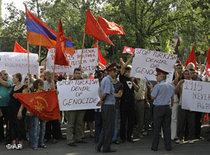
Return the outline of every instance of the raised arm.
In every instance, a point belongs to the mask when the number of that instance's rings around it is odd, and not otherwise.
[[[178,94],[183,85],[184,81],[185,80],[180,80],[175,89],[175,94]]]
[[[123,75],[125,71],[125,69],[132,60],[135,55],[133,54],[127,61],[126,63],[124,62],[122,58],[120,58],[121,68],[121,72],[120,70],[121,74],[122,75]]]

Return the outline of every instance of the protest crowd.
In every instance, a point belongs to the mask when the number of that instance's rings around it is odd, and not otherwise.
[[[20,150],[24,149],[25,143],[29,143],[33,150],[46,149],[49,142],[56,143],[61,140],[66,140],[66,144],[72,147],[76,147],[82,143],[88,143],[86,131],[89,130],[89,135],[94,141],[96,145],[92,148],[99,152],[117,152],[110,147],[115,144],[119,145],[126,142],[133,143],[137,140],[144,140],[145,136],[153,135],[153,139],[151,143],[151,151],[158,151],[159,140],[163,137],[166,151],[172,151],[172,141],[178,144],[184,144],[188,143],[193,144],[204,139],[201,135],[202,125],[208,123],[208,112],[204,112],[183,108],[186,95],[185,90],[203,91],[206,96],[201,96],[194,94],[194,98],[203,99],[207,101],[206,105],[200,104],[196,106],[210,111],[209,96],[201,84],[208,85],[210,81],[210,75],[207,70],[205,64],[199,64],[195,62],[189,57],[187,63],[182,62],[175,56],[171,54],[164,56],[163,60],[172,60],[174,63],[164,62],[155,62],[158,64],[164,64],[170,68],[160,67],[162,66],[150,67],[154,70],[150,73],[149,68],[141,65],[142,61],[138,59],[138,54],[148,55],[153,52],[156,58],[161,57],[161,54],[150,50],[135,49],[127,61],[125,61],[121,58],[103,66],[97,64],[93,69],[92,73],[86,72],[82,66],[83,63],[72,69],[72,75],[65,72],[60,72],[47,66],[47,62],[51,57],[47,57],[43,68],[40,68],[37,74],[30,73],[26,74],[19,71],[11,75],[9,70],[1,70],[0,75],[0,139],[1,145],[5,145],[8,150],[16,149]],[[65,64],[65,56],[57,53],[62,47],[58,47],[59,41],[57,38],[54,64],[62,66],[68,66],[71,60]],[[27,10],[27,21],[32,20],[32,14]],[[66,136],[62,135],[61,126],[66,126]],[[71,95],[75,93],[75,97],[62,97]],[[92,88],[93,84],[98,86]],[[82,94],[87,96],[81,98]],[[135,63],[139,61],[137,66]],[[76,108],[80,105],[80,109]]]

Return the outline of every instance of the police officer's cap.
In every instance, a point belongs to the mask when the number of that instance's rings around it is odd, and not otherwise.
[[[109,65],[106,69],[107,71],[116,70],[117,70],[117,66],[116,63],[113,63]]]
[[[156,68],[157,75],[168,75],[169,73],[159,68]]]

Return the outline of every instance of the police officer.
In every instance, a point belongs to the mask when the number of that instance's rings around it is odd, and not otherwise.
[[[156,76],[158,84],[157,83],[153,89],[152,88],[151,98],[155,101],[153,102],[154,106],[153,112],[154,114],[154,127],[153,140],[151,150],[156,151],[158,150],[159,138],[160,138],[161,128],[163,129],[164,140],[165,148],[167,151],[171,151],[171,130],[170,126],[171,122],[171,114],[170,103],[173,104],[174,96],[174,88],[170,83],[166,82],[166,78],[168,74],[168,72],[161,70],[163,69],[157,68],[156,69],[157,74]]]
[[[108,74],[103,80],[102,80],[100,89],[101,95],[101,99],[98,103],[97,105],[100,106],[101,104],[102,116],[102,132],[101,130],[99,141],[95,149],[96,149],[97,152],[100,152],[102,146],[103,148],[103,152],[107,152],[106,153],[110,152],[114,152],[117,150],[111,150],[112,137],[113,137],[115,121],[115,105],[114,88],[113,84],[115,76],[116,76],[116,64],[112,64],[107,68]]]

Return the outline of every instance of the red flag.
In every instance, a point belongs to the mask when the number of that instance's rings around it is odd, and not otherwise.
[[[123,52],[123,53],[127,53],[132,54],[134,53],[135,49],[130,47],[125,46]]]
[[[94,74],[92,74],[89,79],[94,79]]]
[[[98,22],[102,28],[103,30],[106,34],[107,35],[125,35],[124,31],[123,31],[122,27],[117,24],[116,23],[107,21],[106,19],[99,16],[98,17]]]
[[[210,75],[210,64],[208,63],[206,63],[206,73],[209,77]]]
[[[192,50],[186,62],[185,61],[185,66],[186,66],[190,63],[192,62],[195,66],[196,71],[197,70],[197,66],[196,63],[197,65],[196,59],[195,50],[195,46],[193,46]]]
[[[56,47],[54,61],[55,64],[58,65],[69,66],[69,62],[65,55],[64,56],[65,44],[65,40],[64,31],[63,29],[61,20],[59,21],[58,34],[57,32]]]
[[[101,64],[105,66],[106,65],[106,61],[103,57],[98,47],[97,41],[94,46],[94,48],[97,48],[98,50],[98,59]]]
[[[101,40],[106,42],[114,46],[114,45],[110,39],[108,37],[103,30],[100,25],[92,14],[90,10],[88,8],[87,11],[86,17],[85,28],[85,33],[94,37],[95,40]]]
[[[38,117],[42,120],[46,121],[51,120],[55,120],[60,118],[60,114],[58,100],[56,89],[52,91],[41,92],[27,93],[18,93],[14,94],[14,97],[18,99],[31,114]]]
[[[28,53],[28,51],[26,50],[17,43],[17,41],[15,41],[15,44],[13,52],[14,50],[14,52],[23,53]],[[30,53],[30,52],[29,51],[29,53]]]
[[[203,119],[203,123],[207,122],[209,119],[209,113],[206,113]]]
[[[207,55],[207,59],[208,59],[207,63],[210,64],[210,46],[208,49]]]

